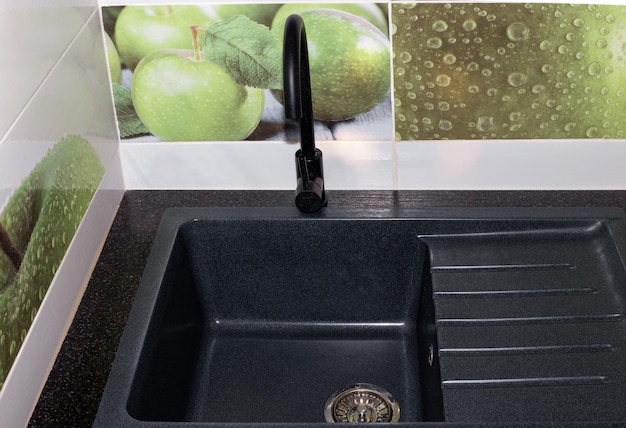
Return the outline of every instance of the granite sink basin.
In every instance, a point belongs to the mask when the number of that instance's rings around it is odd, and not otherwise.
[[[101,427],[168,426],[316,426],[326,423],[325,408],[332,394],[352,384],[373,384],[389,392],[400,407],[398,426],[420,426],[439,421],[459,424],[520,423],[626,422],[626,330],[624,325],[626,278],[623,257],[626,246],[626,223],[622,211],[605,209],[476,209],[378,210],[327,208],[315,215],[304,215],[291,208],[173,208],[164,213],[94,424]],[[385,411],[378,409],[379,420],[384,421]]]

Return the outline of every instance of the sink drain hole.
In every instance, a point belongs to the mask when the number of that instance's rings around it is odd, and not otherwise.
[[[366,383],[362,383],[349,386],[343,389],[338,391],[329,398],[326,404],[325,411],[326,422],[333,423],[339,422],[360,423],[385,422],[398,422],[400,415],[400,409],[398,404],[387,391],[379,387]]]

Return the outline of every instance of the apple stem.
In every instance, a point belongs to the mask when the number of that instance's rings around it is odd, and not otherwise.
[[[22,262],[22,256],[12,241],[6,229],[2,223],[0,223],[0,248],[6,255],[8,257],[15,268],[15,270],[19,270]]]
[[[202,30],[201,29],[198,25],[192,25],[190,27],[192,35],[192,42],[194,54],[194,60],[197,61],[201,61],[202,59],[202,53],[200,48],[199,37],[198,32]]]

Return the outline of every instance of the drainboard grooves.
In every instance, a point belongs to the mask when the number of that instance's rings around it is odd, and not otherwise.
[[[553,296],[583,295],[588,294],[594,294],[599,291],[595,288],[587,288],[564,288],[542,289],[525,289],[507,290],[503,289],[495,290],[473,291],[439,291],[434,293],[435,298],[481,298],[518,297],[530,297]]]
[[[590,233],[582,231],[559,234],[538,232],[501,235],[459,235],[444,237],[423,237],[429,246],[432,284],[445,419],[450,422],[470,421],[512,423],[626,420],[626,342],[625,331],[626,273],[614,243],[606,231]]]
[[[442,382],[443,388],[468,388],[521,387],[535,387],[558,386],[567,386],[596,385],[605,384],[608,380],[606,376],[573,376],[569,377],[553,377],[531,378],[495,379],[473,379],[451,380],[446,380]]]
[[[619,321],[623,319],[623,314],[619,313],[612,313],[610,314],[584,315],[560,316],[515,317],[507,318],[469,318],[465,319],[459,318],[438,318],[436,322],[438,326],[465,326],[488,325],[517,325],[567,323],[581,323],[605,321]]]
[[[550,354],[556,353],[560,354],[567,353],[598,352],[606,352],[615,350],[614,345],[606,344],[559,345],[539,346],[496,347],[482,348],[444,348],[439,350],[440,356],[462,357],[469,356],[487,356],[510,355]]]
[[[436,266],[431,268],[431,272],[474,272],[491,271],[495,272],[500,271],[510,271],[533,270],[565,270],[576,269],[576,266],[568,263],[528,263],[526,264],[504,264],[482,265],[452,265]]]

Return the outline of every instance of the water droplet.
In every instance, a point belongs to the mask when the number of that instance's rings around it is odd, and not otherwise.
[[[524,85],[527,81],[527,77],[525,74],[518,72],[514,72],[510,74],[509,75],[507,79],[507,80],[510,85],[514,87],[518,87]]]
[[[476,123],[476,127],[479,131],[486,132],[492,129],[494,125],[493,118],[494,117],[482,116],[480,117],[479,117]]]
[[[569,123],[565,124],[564,129],[566,132],[571,132],[575,129],[576,125],[574,122],[567,122]]]
[[[541,71],[546,74],[551,72],[553,69],[552,65],[548,64],[544,64],[541,68]]]
[[[429,69],[434,67],[434,63],[432,61],[428,60],[424,62],[424,66]]]
[[[497,95],[498,91],[498,89],[496,88],[489,88],[487,91],[487,95],[489,96],[493,96]]]
[[[500,55],[505,55],[506,53],[506,49],[502,47],[500,47],[497,49],[497,53]]]
[[[594,62],[589,65],[587,70],[590,76],[596,76],[600,74],[602,70],[600,64],[599,64],[596,62]]]
[[[404,76],[406,72],[404,68],[400,67],[397,67],[396,70],[396,74],[399,76]]]
[[[596,42],[596,46],[601,49],[602,49],[606,48],[608,44],[606,40],[602,39],[601,39]]]
[[[479,65],[475,62],[470,62],[467,66],[467,70],[470,71],[477,71],[479,69]]]
[[[475,30],[477,26],[476,22],[472,19],[467,19],[462,25],[463,29],[466,31],[471,31]]]
[[[573,24],[574,26],[579,28],[583,27],[585,23],[583,19],[581,18],[575,18],[573,22]]]
[[[599,131],[597,127],[591,127],[587,129],[585,133],[586,136],[591,138],[596,137],[599,135]]]
[[[455,63],[457,58],[456,57],[453,53],[448,53],[443,56],[443,62],[446,64],[451,65]]]
[[[482,75],[486,77],[490,77],[492,75],[492,71],[489,69],[483,69],[481,72]]]
[[[488,14],[486,17],[487,21],[492,22],[496,20],[497,18],[495,14]]]
[[[432,29],[438,32],[443,32],[447,30],[448,28],[448,24],[443,20],[437,20],[433,23],[432,28]]]
[[[521,118],[521,113],[519,112],[513,112],[509,115],[509,119],[512,121],[519,121]]]
[[[470,85],[468,88],[468,92],[475,94],[479,92],[480,90],[479,86],[475,85]]]
[[[552,48],[552,44],[551,41],[547,40],[542,40],[544,41],[540,42],[539,48],[544,51]]]
[[[560,54],[565,54],[569,52],[569,50],[566,45],[561,45],[557,48],[557,52]]]
[[[436,83],[437,85],[442,87],[446,87],[450,85],[451,79],[448,75],[443,74],[436,76]]]
[[[605,19],[607,23],[614,23],[615,21],[615,17],[613,15],[609,14],[610,15],[607,15]]]
[[[575,34],[572,32],[568,32],[565,37],[567,41],[574,41],[576,38]]]
[[[581,60],[585,58],[585,54],[582,52],[577,52],[575,56],[577,58],[575,59]]]
[[[508,26],[506,32],[507,36],[510,40],[515,42],[524,40],[528,37],[529,31],[528,27],[524,23],[520,22],[514,22]]]
[[[600,34],[604,35],[608,35],[610,33],[610,29],[606,27],[602,27],[600,30]]]
[[[451,121],[442,119],[442,120],[439,121],[439,129],[446,131],[447,131],[451,130],[453,126]]]
[[[450,109],[450,105],[448,102],[442,101],[438,103],[438,109],[441,111],[447,111]]]
[[[535,94],[540,94],[545,90],[545,86],[541,84],[537,84],[532,87],[532,92]]]
[[[400,59],[405,63],[407,63],[411,61],[412,59],[412,54],[406,51],[404,51],[400,53]]]
[[[441,39],[438,37],[432,37],[427,40],[426,44],[429,48],[433,49],[437,49],[441,47],[443,43]]]

